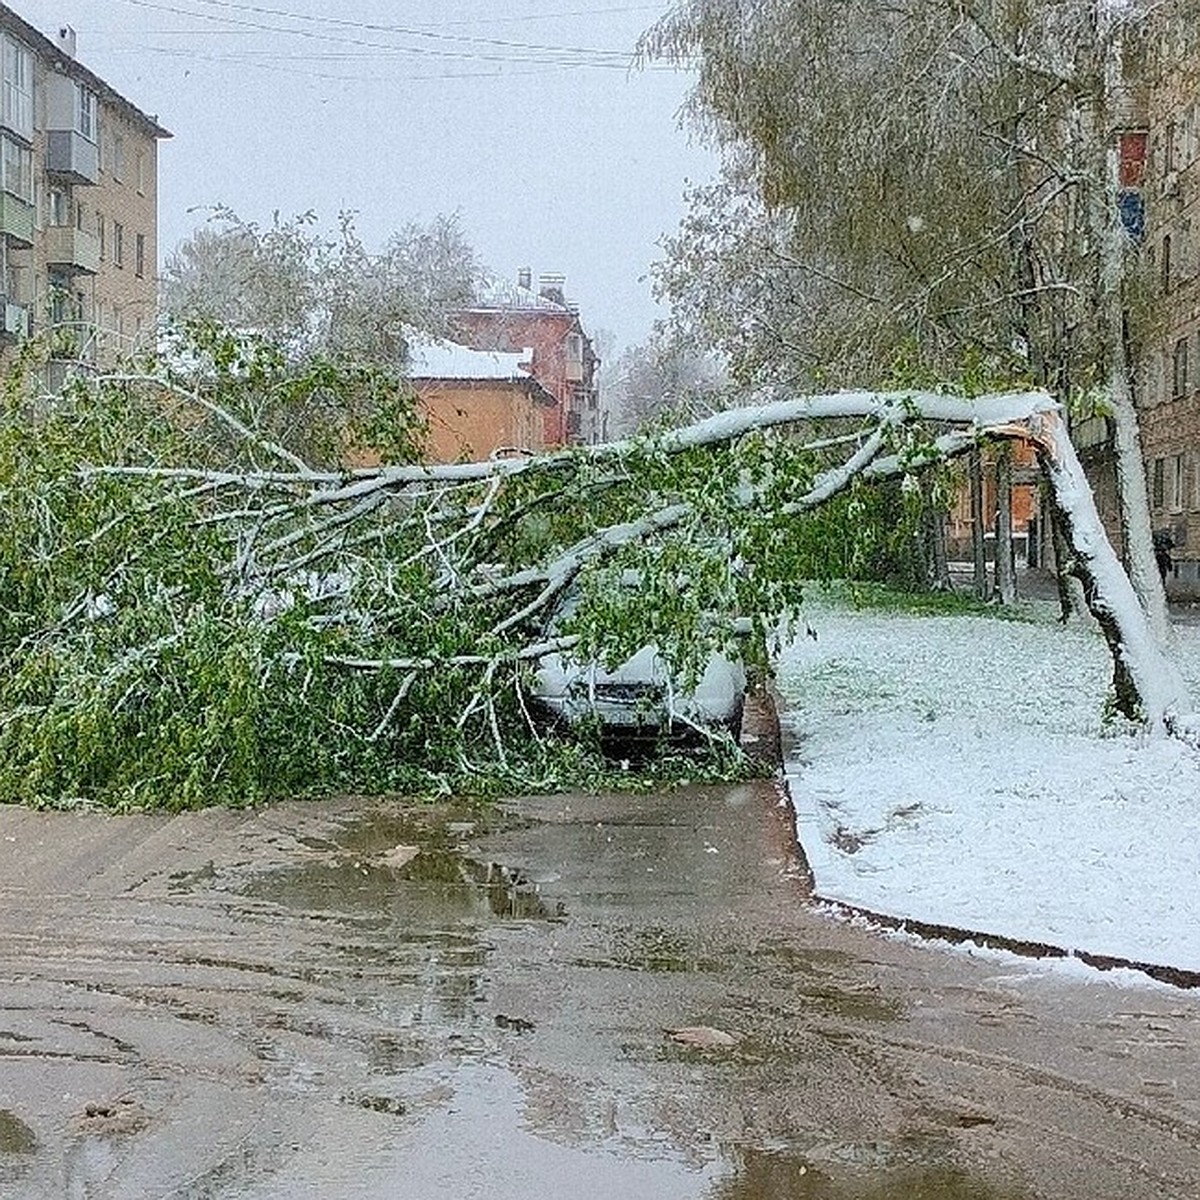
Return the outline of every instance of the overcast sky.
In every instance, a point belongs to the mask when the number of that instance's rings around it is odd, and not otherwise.
[[[358,210],[360,231],[372,246],[408,221],[454,211],[484,262],[502,276],[514,276],[519,267],[567,274],[567,294],[580,304],[586,327],[611,329],[620,345],[643,340],[656,314],[646,276],[661,237],[679,222],[685,181],[710,178],[714,158],[679,129],[677,115],[690,78],[673,70],[629,70],[631,47],[669,4],[608,0],[137,0],[8,0],[25,19],[48,34],[67,22],[78,31],[78,59],[175,133],[160,149],[160,256],[170,250],[204,218],[195,209],[223,202],[251,221],[315,209],[330,225],[341,208]]]

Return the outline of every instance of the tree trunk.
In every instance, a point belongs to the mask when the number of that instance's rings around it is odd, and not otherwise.
[[[1171,633],[1164,586],[1154,555],[1151,518],[1144,463],[1132,386],[1125,312],[1125,279],[1129,240],[1120,219],[1118,151],[1115,142],[1115,103],[1122,78],[1123,30],[1119,16],[1106,6],[1097,6],[1098,33],[1102,40],[1104,84],[1096,106],[1094,136],[1097,140],[1097,186],[1093,187],[1089,211],[1093,237],[1100,254],[1100,319],[1106,355],[1110,401],[1115,430],[1114,443],[1120,521],[1124,555],[1129,577],[1152,629],[1161,644],[1168,644]]]
[[[1119,711],[1131,719],[1145,720],[1153,727],[1174,734],[1194,746],[1200,741],[1200,725],[1191,713],[1191,702],[1180,672],[1163,651],[1130,580],[1106,536],[1082,468],[1064,425],[1055,417],[1042,418],[1037,435],[1040,462],[1051,485],[1056,521],[1071,544],[1071,571],[1083,585],[1089,607],[1104,633],[1113,661],[1114,698]]]
[[[996,488],[997,510],[995,546],[995,590],[1000,603],[1007,605],[1012,604],[1016,598],[1015,571],[1012,531],[1012,458],[1010,446],[998,447],[996,466]]]
[[[986,564],[981,451],[976,445],[968,454],[968,466],[972,532],[973,585],[975,594],[980,600],[987,600],[989,591]]]
[[[938,503],[932,477],[934,473],[930,471],[922,482],[922,532],[924,544],[927,582],[931,589],[937,591],[952,591],[952,586],[948,562],[946,516],[944,508]]]
[[[1056,511],[1052,496],[1046,499],[1046,510],[1048,515],[1054,564],[1056,588],[1060,612],[1059,621],[1065,625],[1073,616],[1085,617],[1088,613],[1081,585],[1073,570],[1073,554],[1061,520],[1057,519]]]

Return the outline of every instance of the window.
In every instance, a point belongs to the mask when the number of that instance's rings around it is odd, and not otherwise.
[[[579,381],[583,379],[583,336],[577,332],[572,332],[566,336],[564,347],[565,357],[565,378],[571,381]]]
[[[1176,341],[1173,354],[1172,373],[1172,390],[1171,395],[1173,399],[1180,399],[1188,394],[1189,371],[1188,354],[1188,338],[1181,338]]]
[[[31,51],[7,34],[3,39],[3,62],[2,67],[3,83],[0,116],[6,126],[26,138],[31,138],[33,131],[33,76]]]
[[[99,244],[99,256],[102,262],[106,257],[106,221],[103,213],[98,211],[97,214],[97,232]]]
[[[1161,289],[1164,294],[1170,292],[1171,282],[1171,236],[1168,234],[1163,236],[1160,260],[1160,267]]]
[[[65,189],[58,187],[51,187],[47,193],[47,224],[54,226],[65,226],[70,224],[70,195]]]
[[[139,151],[136,157],[136,172],[135,176],[136,184],[136,188],[139,195],[145,195],[146,177],[146,156],[144,152]]]
[[[1152,484],[1151,488],[1152,496],[1151,502],[1154,509],[1162,509],[1164,501],[1164,458],[1156,458],[1153,463],[1152,472]]]
[[[1,137],[0,142],[0,186],[6,192],[32,205],[33,197],[32,151],[7,137]]]
[[[93,143],[97,141],[97,121],[98,99],[95,93],[80,85],[77,89],[76,96],[76,131]]]
[[[135,244],[135,272],[138,278],[143,278],[145,273],[145,235],[140,233],[136,235]]]
[[[1170,496],[1170,508],[1172,512],[1180,512],[1184,506],[1185,476],[1185,460],[1183,455],[1175,455],[1172,460]]]
[[[113,224],[113,260],[116,266],[121,267],[124,265],[123,253],[123,243],[124,229],[122,224],[115,222]]]

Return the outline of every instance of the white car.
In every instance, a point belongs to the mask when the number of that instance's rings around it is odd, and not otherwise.
[[[653,644],[647,644],[611,671],[596,662],[573,658],[569,652],[548,654],[539,661],[532,690],[533,703],[558,721],[572,726],[597,722],[602,732],[612,736],[643,736],[661,733],[700,733],[724,728],[739,737],[747,683],[743,664],[718,653],[711,654],[695,686],[681,691],[674,683],[670,670]],[[581,597],[573,586],[562,599],[548,623],[547,633],[555,633],[577,608]],[[621,586],[632,589],[640,586],[640,574],[628,570],[621,580]]]
[[[634,736],[666,732],[708,731],[724,728],[737,737],[740,730],[747,680],[742,664],[717,653],[711,655],[695,687],[680,692],[673,684],[669,670],[653,645],[647,645],[610,672],[593,662],[581,662],[559,653],[550,654],[541,659],[532,692],[535,703],[558,719],[574,726],[596,720],[606,734]]]

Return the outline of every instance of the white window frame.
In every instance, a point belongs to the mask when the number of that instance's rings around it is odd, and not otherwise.
[[[47,210],[46,225],[53,227],[65,227],[72,224],[71,213],[71,196],[68,188],[61,186],[50,186],[46,192]]]
[[[33,204],[33,183],[32,150],[7,136],[0,136],[0,189],[29,204]]]
[[[21,42],[6,33],[3,37],[0,68],[0,114],[5,125],[27,139],[32,139],[34,123],[33,118],[33,55],[31,50]]]
[[[1171,470],[1169,485],[1169,511],[1176,513],[1183,511],[1186,484],[1185,461],[1183,454],[1177,454],[1170,460]]]
[[[76,89],[76,114],[75,118],[76,132],[94,144],[98,144],[98,120],[99,98],[96,92],[79,84]]]

